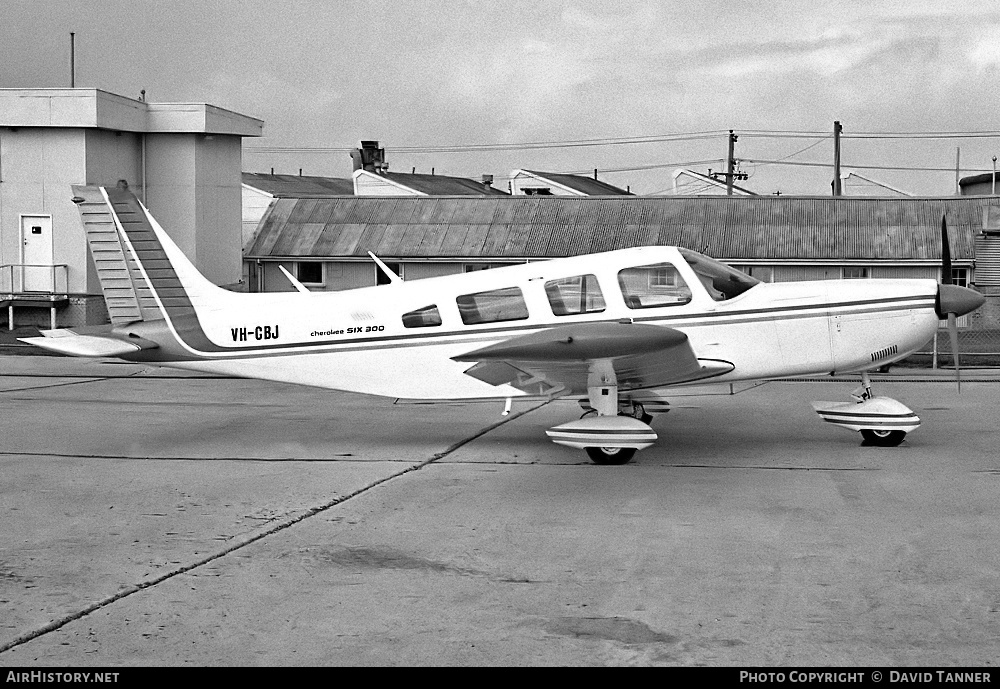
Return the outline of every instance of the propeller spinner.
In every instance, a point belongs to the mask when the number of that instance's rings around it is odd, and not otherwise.
[[[957,321],[957,317],[972,312],[981,306],[985,301],[985,297],[975,290],[953,284],[950,245],[947,230],[946,217],[942,216],[941,232],[942,244],[941,254],[942,258],[942,278],[938,290],[936,302],[936,313],[940,319],[947,318],[951,348],[955,363],[956,380],[959,392],[961,388]]]

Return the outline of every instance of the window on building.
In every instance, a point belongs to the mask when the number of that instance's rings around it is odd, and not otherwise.
[[[392,281],[389,275],[384,272],[381,267],[376,264],[376,285],[381,285],[390,284]],[[403,277],[402,264],[395,262],[385,262],[386,266],[402,279]]]
[[[304,284],[316,284],[320,285],[324,284],[324,264],[321,262],[296,262],[296,277],[298,281]]]
[[[546,187],[522,187],[521,190],[526,195],[553,195],[551,189]]]
[[[559,316],[601,312],[605,310],[605,303],[596,276],[590,274],[549,281],[545,283],[545,291],[554,315]]]
[[[510,287],[459,296],[456,301],[463,321],[466,325],[528,319],[528,311],[520,288]]]
[[[440,314],[436,305],[431,305],[403,314],[402,321],[405,328],[416,328],[438,326],[442,324],[442,320]]]
[[[661,263],[622,269],[618,275],[619,284],[626,304],[631,309],[650,308],[685,304],[691,301],[691,291],[673,265],[668,263]]]
[[[867,267],[855,266],[846,266],[842,268],[842,279],[869,279],[869,271]]]
[[[968,287],[968,268],[952,268],[951,270],[952,284],[964,287]]]
[[[753,278],[765,282],[772,282],[773,269],[771,266],[753,265],[744,264],[738,265],[735,264],[731,266],[733,269]]]
[[[677,275],[672,266],[667,267],[657,268],[649,273],[649,287],[654,288],[658,287],[665,288],[672,288],[676,286]]]
[[[521,265],[518,263],[507,263],[486,262],[482,263],[468,263],[463,265],[463,272],[467,273],[472,272],[515,265]]]

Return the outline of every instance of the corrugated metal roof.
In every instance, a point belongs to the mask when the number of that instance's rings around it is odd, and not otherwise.
[[[312,176],[280,175],[260,173],[249,173],[245,172],[241,174],[243,183],[279,198],[295,198],[326,197],[338,195],[354,195],[354,184],[352,179],[344,179]]]
[[[471,179],[441,175],[433,175],[414,173],[398,173],[385,171],[378,175],[399,184],[429,195],[455,196],[460,195],[500,196],[508,196],[507,193]]]
[[[523,171],[541,178],[555,182],[590,196],[611,195],[630,195],[630,192],[599,180],[583,176],[561,173],[552,173],[527,170]]]
[[[974,258],[974,237],[981,232],[984,205],[1000,206],[1000,198],[964,197],[932,198],[856,198],[767,196],[749,197],[652,197],[468,196],[464,197],[378,197],[278,199],[270,207],[252,244],[245,251],[246,258],[297,257],[322,258],[366,257],[368,250],[388,259],[477,257],[487,259],[553,258],[644,245],[681,245],[724,260],[825,260],[892,261],[939,260],[941,214],[947,214],[952,256],[958,262]]]

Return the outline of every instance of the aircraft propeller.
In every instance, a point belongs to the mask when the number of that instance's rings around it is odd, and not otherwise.
[[[942,215],[941,236],[942,276],[937,295],[936,312],[939,318],[947,318],[950,343],[955,364],[956,382],[960,393],[961,385],[957,321],[957,317],[975,310],[985,302],[985,297],[977,291],[953,284],[951,256],[946,221],[946,217]]]

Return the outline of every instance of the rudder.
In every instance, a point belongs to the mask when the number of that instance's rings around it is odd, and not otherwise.
[[[113,325],[162,319],[166,316],[176,321],[195,315],[192,298],[205,303],[226,292],[201,276],[132,193],[126,189],[111,189],[89,185],[73,186],[74,200],[77,204],[110,316]]]

